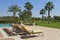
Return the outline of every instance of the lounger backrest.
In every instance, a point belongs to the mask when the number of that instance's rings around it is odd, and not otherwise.
[[[21,26],[19,25],[17,25],[18,28],[22,30],[23,30]]]
[[[30,34],[32,33],[32,29],[31,29],[28,27],[22,26],[22,29],[26,32]]]
[[[9,36],[14,35],[14,33],[8,29],[6,28],[2,29],[7,33],[9,34],[7,35],[11,35]]]
[[[22,27],[18,24],[14,24],[14,28],[20,28],[18,29],[23,30]]]

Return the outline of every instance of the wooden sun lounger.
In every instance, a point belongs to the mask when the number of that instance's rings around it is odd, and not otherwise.
[[[13,32],[6,28],[2,29],[10,36],[15,35]]]
[[[22,25],[16,24],[14,25],[20,29],[18,30],[21,30],[27,34],[31,35],[31,34],[35,35],[33,34],[38,34],[42,33],[42,36],[44,36],[44,34],[42,30],[33,30],[29,27],[26,27]]]
[[[21,31],[22,33],[23,31],[22,27],[18,24],[13,24],[13,32],[15,28],[16,29],[15,33],[18,29],[20,35]],[[18,34],[18,33],[17,32],[17,34]]]
[[[22,28],[26,33],[30,35],[32,34],[35,35],[33,34],[38,34],[38,36],[41,32],[43,37],[44,35],[44,34],[42,30],[33,30],[29,27],[26,27],[21,25]]]

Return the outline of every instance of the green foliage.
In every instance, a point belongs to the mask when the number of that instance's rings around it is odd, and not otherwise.
[[[19,15],[19,19],[22,20],[23,20],[23,11],[20,11],[18,15]]]
[[[24,7],[28,10],[34,9],[33,8],[33,7],[30,2],[26,2]]]
[[[60,21],[60,16],[54,16],[54,20]]]
[[[19,18],[17,17],[16,16],[14,21],[14,17],[10,16],[5,16],[0,18],[0,23],[14,23],[19,21]]]
[[[46,3],[45,9],[47,10],[51,10],[55,8],[54,7],[53,2],[50,2]]]
[[[31,9],[32,11],[33,7],[30,2],[26,2],[24,7],[26,8],[23,12],[19,14],[19,18],[22,20],[23,20],[24,23],[30,23],[31,22],[32,14]]]
[[[32,19],[31,18],[30,12],[29,12],[26,10],[24,10],[22,15],[22,19],[28,23],[30,23],[28,22]]]
[[[45,9],[41,9],[43,10],[40,10],[40,14],[42,15],[42,21],[43,19],[44,14],[43,16],[44,13],[45,15]]]
[[[16,5],[12,5],[8,8],[8,12],[16,12],[20,11],[20,7],[19,7]]]
[[[35,19],[33,20],[37,20],[36,21],[41,19],[42,18],[37,18],[33,17],[32,20]]]
[[[45,14],[45,9],[41,9],[43,10],[40,10],[40,14]]]
[[[19,12],[21,10],[20,7],[19,7],[16,5],[10,5],[12,6],[8,7],[8,12],[13,12],[14,15],[13,15],[15,18],[16,12]]]
[[[50,14],[50,10],[51,12],[54,7],[53,3],[52,2],[48,2],[48,4],[47,2],[45,7],[46,11],[48,11],[48,25],[50,22],[50,16],[51,18]]]

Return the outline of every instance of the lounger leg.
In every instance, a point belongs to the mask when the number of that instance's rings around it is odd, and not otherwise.
[[[44,33],[42,31],[42,36],[44,36]]]
[[[42,33],[42,37],[45,35],[43,34],[45,33],[41,32]],[[37,34],[40,35],[40,33]]]
[[[33,35],[34,37],[34,34]]]
[[[29,34],[29,36],[34,36],[34,34]]]

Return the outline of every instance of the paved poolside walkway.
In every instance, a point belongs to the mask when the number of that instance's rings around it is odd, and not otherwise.
[[[33,37],[22,39],[25,40],[60,40],[60,29],[52,28],[45,27],[39,26],[28,26],[30,27],[34,30],[39,30],[37,29],[41,30],[39,29],[43,30],[44,34],[44,37],[43,37],[40,35],[37,36],[39,37]]]

